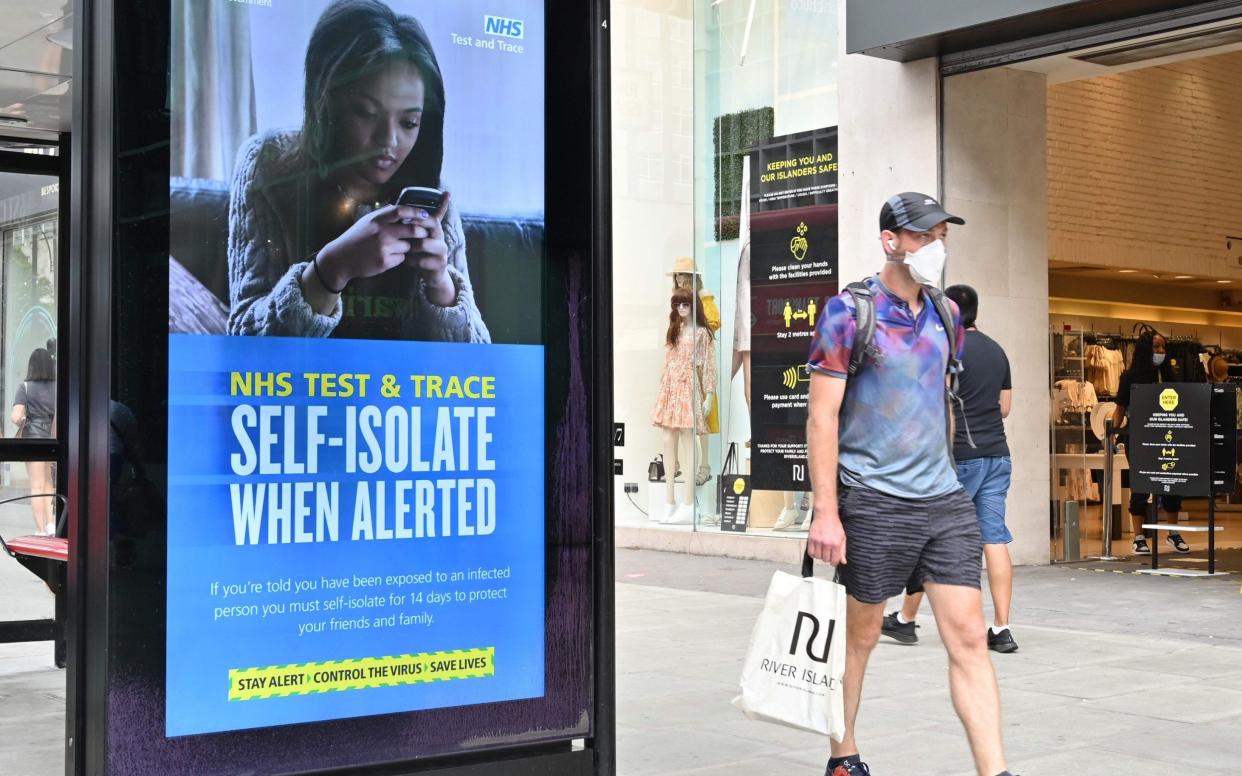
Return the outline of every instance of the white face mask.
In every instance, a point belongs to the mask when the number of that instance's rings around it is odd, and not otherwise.
[[[1162,366],[1166,359],[1166,353],[1154,353],[1153,356],[1153,364],[1158,367],[1158,366]]]
[[[921,284],[939,286],[947,259],[947,253],[944,241],[936,239],[916,251],[906,253],[904,261],[910,269],[913,279]]]

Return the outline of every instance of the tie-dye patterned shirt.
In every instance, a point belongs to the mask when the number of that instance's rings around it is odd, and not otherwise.
[[[875,345],[882,354],[878,362],[868,357],[846,390],[839,417],[839,471],[843,485],[866,487],[898,498],[927,499],[946,495],[960,488],[951,460],[946,433],[945,375],[950,344],[931,298],[925,293],[922,308],[916,319],[907,303],[873,277],[865,281],[873,293],[876,305]],[[846,291],[830,300],[817,325],[808,365],[813,371],[846,380],[856,328],[853,298]],[[956,324],[957,353],[960,358],[966,336],[956,306],[951,303]]]

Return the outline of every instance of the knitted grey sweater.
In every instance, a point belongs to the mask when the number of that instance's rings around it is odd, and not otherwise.
[[[300,131],[263,132],[246,143],[238,159],[231,188],[228,250],[230,307],[228,329],[231,334],[303,337],[328,337],[341,323],[344,308],[339,300],[331,315],[317,314],[303,297],[300,278],[308,263],[298,255],[294,233],[299,215],[294,181],[307,173],[296,154]],[[407,319],[401,322],[401,335],[410,340],[490,343],[490,335],[475,303],[468,270],[464,234],[459,214],[451,201],[443,223],[448,252],[448,271],[458,291],[455,306],[442,308],[428,301],[420,283],[390,290],[408,298]]]

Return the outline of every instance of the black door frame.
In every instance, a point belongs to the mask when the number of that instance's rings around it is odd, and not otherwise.
[[[57,324],[58,338],[69,331],[69,318],[67,304],[69,261],[69,223],[68,212],[69,192],[68,155],[68,136],[61,136],[58,140],[43,142],[0,135],[0,143],[12,142],[46,146],[57,150],[57,155],[31,154],[0,149],[0,174],[29,174],[55,177],[59,185],[58,217],[57,294]],[[0,436],[0,462],[48,461],[62,464],[64,430],[58,428],[57,439],[21,440]],[[69,379],[67,359],[57,359],[58,386]],[[58,391],[57,413],[62,418],[67,408],[65,391]]]
[[[69,263],[68,236],[68,136],[60,136],[56,140],[42,141],[0,135],[0,143],[31,144],[55,149],[57,154],[32,154],[0,149],[0,174],[45,175],[56,179],[59,189],[57,209],[56,303],[56,328],[59,347],[69,329],[69,313],[67,299]],[[19,439],[0,436],[0,463],[41,461],[55,463],[62,472],[65,464],[65,429],[58,423],[56,436],[49,439]],[[0,627],[5,627],[10,637],[41,641],[50,632],[56,643],[54,648],[58,665],[63,656],[60,641],[71,627],[64,618],[65,605],[64,594],[57,594],[54,620],[40,620],[0,623]],[[57,386],[64,386],[69,376],[68,359],[57,358]],[[57,416],[64,419],[67,406],[66,393],[63,388],[57,391]],[[62,476],[56,483],[57,493],[65,494],[65,480]]]
[[[64,378],[61,402],[68,422],[62,432],[71,555],[68,573],[70,611],[66,757],[66,776],[107,775],[108,612],[109,604],[108,449],[114,219],[115,97],[113,28],[119,22],[112,0],[74,0],[72,153],[62,155],[71,185],[61,187],[65,224],[62,323],[68,345],[63,362],[74,366]],[[611,185],[609,66],[609,1],[591,0],[549,10],[549,46],[581,46],[590,60],[590,72],[578,75],[572,98],[587,122],[566,121],[558,131],[570,134],[589,160],[589,175],[582,176],[584,189],[589,186],[595,217],[584,229],[583,248],[591,253],[591,276],[585,283],[584,376],[589,382],[592,497],[593,734],[576,747],[570,741],[441,759],[416,765],[352,769],[352,773],[470,776],[494,772],[498,761],[513,776],[612,776],[615,772],[615,716],[613,571]],[[548,79],[571,80],[552,72]]]

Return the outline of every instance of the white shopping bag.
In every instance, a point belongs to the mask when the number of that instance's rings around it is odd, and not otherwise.
[[[840,742],[845,732],[842,682],[845,666],[846,612],[846,592],[840,584],[811,576],[811,563],[809,557],[804,560],[804,577],[777,571],[773,576],[762,611],[755,626],[741,676],[741,693],[732,703],[752,719],[767,721],[831,737]]]

